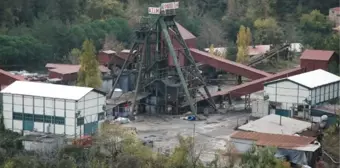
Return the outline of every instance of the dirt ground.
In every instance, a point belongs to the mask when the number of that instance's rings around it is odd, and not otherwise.
[[[164,152],[173,149],[178,143],[177,135],[188,136],[193,136],[194,134],[197,151],[201,151],[201,157],[202,161],[210,161],[214,159],[214,154],[216,150],[220,149],[224,149],[226,141],[231,133],[233,133],[235,127],[239,124],[243,124],[248,118],[250,114],[243,112],[228,112],[224,114],[217,114],[211,115],[204,121],[187,121],[180,118],[183,116],[164,116],[164,115],[156,117],[157,116],[138,116],[137,120],[125,125],[128,126],[136,127],[140,138],[146,140],[152,140],[154,143],[154,150],[160,152]]]

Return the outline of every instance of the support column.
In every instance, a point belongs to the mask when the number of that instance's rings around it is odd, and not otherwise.
[[[195,116],[196,112],[197,112],[192,99],[189,92],[186,81],[185,80],[179,64],[177,59],[177,55],[175,51],[174,50],[172,43],[170,39],[170,37],[168,33],[168,29],[163,19],[160,19],[159,22],[160,26],[161,26],[164,37],[165,41],[166,40],[169,50],[170,53],[173,59],[176,69],[176,70],[178,74],[184,91],[190,106],[191,111]]]

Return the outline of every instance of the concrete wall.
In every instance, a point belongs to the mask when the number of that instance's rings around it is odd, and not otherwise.
[[[238,152],[243,153],[248,152],[246,151],[250,150],[254,143],[254,141],[241,139],[237,139],[231,138],[231,140],[230,140]]]
[[[258,118],[265,116],[269,114],[269,101],[261,100],[255,100],[257,101],[252,101],[252,116],[255,117],[260,117]]]
[[[49,139],[49,142],[45,142],[27,141],[23,141],[23,145],[25,150],[29,151],[33,151],[45,153],[53,152],[53,151],[57,150],[63,146],[63,139],[61,138],[55,138],[53,139]]]

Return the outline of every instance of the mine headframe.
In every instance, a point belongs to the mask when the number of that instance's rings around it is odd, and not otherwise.
[[[133,92],[133,98],[131,101],[131,108],[130,112],[135,112],[136,101],[139,93],[150,93],[153,98],[148,103],[157,106],[157,111],[167,111],[169,103],[178,107],[188,104],[193,115],[197,113],[196,101],[197,97],[203,97],[208,101],[211,106],[215,108],[215,104],[198,69],[189,49],[181,35],[174,20],[176,10],[179,6],[179,2],[171,2],[169,3],[164,3],[159,7],[149,7],[148,11],[150,15],[158,15],[157,19],[154,20],[152,24],[144,20],[136,32],[135,36],[135,40],[129,54],[117,76],[114,80],[113,88],[117,87],[123,73],[129,71],[135,71],[136,76]],[[114,88],[108,96],[112,96]],[[176,48],[172,44],[176,41]]]

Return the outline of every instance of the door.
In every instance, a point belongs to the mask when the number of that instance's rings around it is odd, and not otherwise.
[[[84,125],[84,135],[91,135],[91,134],[96,132],[98,127],[98,122],[91,122],[93,123],[88,123]]]
[[[34,127],[34,121],[26,120],[24,120],[23,123],[23,130],[32,131],[33,131]]]

